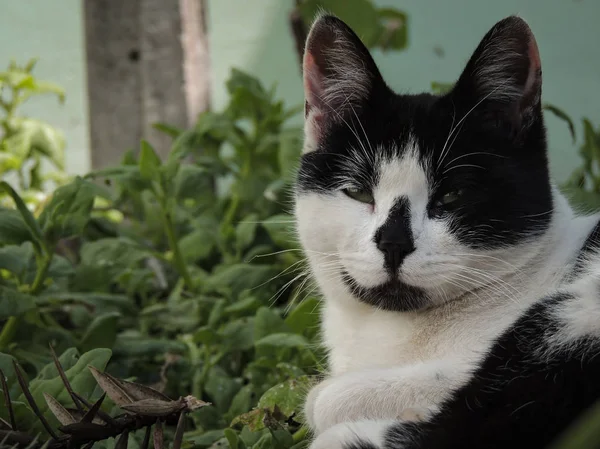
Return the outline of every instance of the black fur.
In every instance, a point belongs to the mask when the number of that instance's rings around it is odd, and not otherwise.
[[[526,77],[529,60],[527,53],[527,37],[519,19],[510,18],[496,26],[482,41],[453,90],[444,96],[395,94],[385,84],[366,48],[349,28],[338,19],[326,17],[327,30],[335,27],[350,42],[356,55],[364,60],[365,74],[370,86],[367,97],[355,103],[352,108],[337,108],[343,120],[329,120],[316,150],[302,156],[297,185],[300,193],[310,191],[322,194],[337,194],[344,184],[352,183],[358,188],[369,190],[376,184],[379,174],[372,161],[398,157],[416,144],[420,158],[435,189],[431,194],[430,217],[452,218],[452,229],[460,240],[471,247],[493,248],[517,243],[545,231],[551,218],[552,202],[547,160],[545,131],[539,98],[542,86],[535,84],[535,92],[527,93],[511,102],[507,98],[490,96],[484,87],[489,80],[481,79],[481,64],[492,64],[496,58],[508,54],[514,55],[507,65],[504,82],[509,83],[512,90],[518,90]],[[460,200],[448,208],[439,208],[435,203],[443,194],[460,189],[463,194]],[[336,48],[320,49],[318,45],[335,45],[320,36],[317,29],[308,49],[316,54]],[[323,76],[335,76],[344,70],[334,71],[323,69]]]
[[[400,281],[396,278],[390,280],[383,284],[371,288],[360,286],[347,272],[342,272],[341,275],[344,282],[351,290],[353,295],[361,301],[382,310],[393,311],[410,311],[421,310],[429,306],[428,297],[422,289],[407,284]]]

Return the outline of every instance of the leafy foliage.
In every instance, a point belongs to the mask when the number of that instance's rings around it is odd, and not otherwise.
[[[174,400],[152,388],[117,378],[98,369],[98,365],[104,367],[110,356],[110,350],[100,349],[83,354],[80,359],[73,347],[58,358],[53,351],[53,363],[45,367],[28,385],[18,364],[13,360],[11,377],[16,378],[22,391],[22,399],[12,400],[9,384],[5,378],[4,370],[0,369],[0,377],[5,405],[4,410],[8,420],[0,418],[0,446],[13,445],[34,448],[51,446],[56,449],[86,446],[91,447],[97,442],[118,437],[117,447],[127,447],[130,432],[146,429],[142,449],[148,449],[153,427],[154,449],[162,449],[164,445],[164,434],[161,423],[171,424],[178,422],[173,441],[173,449],[181,449],[186,414],[209,404],[190,396]],[[100,409],[107,395],[124,412],[114,417]],[[18,412],[26,410],[38,420],[29,419],[33,428],[25,428]],[[96,383],[104,393],[93,404],[85,398],[93,393]],[[39,432],[52,439],[45,442],[32,436]],[[75,364],[65,371],[64,363]],[[69,408],[68,402],[72,402],[73,407]],[[60,437],[56,430],[63,432]],[[25,402],[29,408],[24,408]]]
[[[395,8],[379,8],[370,0],[352,0],[352,7],[348,7],[348,2],[344,0],[302,0],[297,2],[301,16],[306,24],[310,24],[320,11],[325,11],[336,15],[350,26],[361,38],[368,48],[379,48],[383,50],[402,50],[408,46],[408,17],[406,13]]]
[[[157,125],[174,138],[171,152],[163,162],[148,142],[142,142],[138,153],[126,152],[121,165],[77,178],[56,190],[37,215],[31,213],[15,190],[4,182],[0,186],[13,200],[16,209],[0,209],[1,244],[0,249],[0,320],[4,321],[0,335],[0,356],[13,402],[18,429],[48,437],[48,431],[19,391],[11,360],[17,360],[29,380],[30,392],[52,428],[58,429],[56,411],[62,417],[76,405],[53,366],[49,342],[62,354],[60,360],[73,389],[91,404],[98,400],[101,392],[86,366],[91,365],[119,379],[135,379],[169,397],[193,396],[213,403],[189,415],[191,427],[182,440],[203,448],[219,441],[242,447],[289,447],[302,441],[300,401],[322,355],[315,343],[318,303],[298,280],[303,267],[293,236],[292,218],[288,213],[291,183],[300,151],[300,130],[285,124],[299,109],[286,109],[271,89],[266,89],[255,79],[235,69],[227,83],[231,103],[221,112],[205,112],[188,131]],[[101,385],[108,395],[101,408],[108,413],[115,405],[138,414],[140,405],[122,404]],[[45,392],[59,403],[47,402]]]
[[[64,170],[64,151],[65,143],[63,134],[49,124],[37,119],[19,115],[19,108],[31,97],[50,94],[56,96],[61,104],[65,98],[62,88],[53,83],[37,79],[33,74],[36,61],[35,59],[22,66],[13,61],[6,70],[0,73],[0,175],[5,180],[7,175],[16,175],[18,187],[26,202],[35,206],[44,196],[43,191],[47,180],[61,183],[66,180]],[[54,171],[43,170],[46,162],[53,167]]]

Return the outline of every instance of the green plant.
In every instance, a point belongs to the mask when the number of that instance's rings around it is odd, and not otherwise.
[[[155,449],[164,448],[164,437],[163,424],[177,424],[173,440],[173,449],[181,448],[185,426],[186,414],[210,404],[190,396],[173,400],[155,389],[115,377],[102,371],[110,357],[110,349],[95,349],[80,356],[74,348],[70,348],[59,358],[52,352],[53,362],[42,369],[36,378],[28,382],[17,362],[6,356],[0,357],[0,383],[9,421],[0,418],[0,447],[25,446],[32,449],[49,445],[56,449],[89,446],[113,438],[118,438],[117,446],[127,447],[130,433],[145,429],[145,435],[141,448],[148,449],[152,432]],[[124,413],[110,415],[103,408],[121,409]],[[42,438],[33,435],[37,431],[52,439],[44,443]],[[15,389],[17,383],[21,394],[14,401],[12,396]],[[71,402],[71,407],[63,406],[63,402]],[[90,396],[99,396],[92,401]]]
[[[44,189],[45,182],[51,180],[60,183],[65,182],[64,165],[64,138],[61,132],[47,123],[20,114],[20,107],[32,97],[50,94],[56,95],[60,102],[64,103],[64,92],[58,85],[38,79],[32,74],[37,60],[33,59],[23,66],[11,62],[6,70],[0,73],[0,175],[4,178],[13,174],[17,176],[18,188],[26,202],[36,204]],[[46,161],[54,167],[56,171],[44,172],[43,166]]]
[[[266,89],[255,79],[235,69],[227,83],[231,101],[223,112],[205,112],[191,129],[181,130],[164,125],[156,126],[173,137],[172,153],[162,162],[147,142],[142,142],[139,153],[126,152],[121,165],[78,178],[56,190],[37,216],[29,212],[18,193],[6,183],[0,185],[13,199],[17,209],[0,208],[0,352],[17,360],[28,378],[41,377],[52,360],[48,342],[64,355],[77,350],[82,357],[108,347],[113,354],[106,372],[122,379],[135,379],[172,397],[191,395],[213,403],[189,415],[191,427],[183,439],[204,448],[219,440],[236,447],[289,447],[304,442],[300,406],[303,394],[323,355],[316,344],[318,300],[311,295],[303,277],[303,261],[294,240],[289,194],[300,151],[301,130],[285,124],[299,109],[286,109],[271,90]],[[17,428],[45,432],[31,412],[18,418]],[[75,406],[66,391],[59,389],[54,397],[67,409]],[[4,408],[0,406],[0,417],[10,423]],[[98,391],[86,398],[91,403],[99,397]]]
[[[309,26],[320,12],[334,14],[349,25],[361,38],[367,47],[373,49],[377,48],[383,51],[394,50],[404,50],[408,44],[408,17],[406,13],[395,8],[389,7],[378,8],[371,0],[353,0],[351,3],[345,0],[296,0],[290,15],[290,28],[294,39],[300,65],[302,67],[303,54]]]
[[[352,0],[352,6],[348,8],[348,2],[344,0],[301,0],[296,2],[296,6],[300,12],[305,24],[310,24],[319,12],[323,11],[334,14],[349,25],[360,37],[368,48],[379,48],[383,50],[401,50],[407,46],[408,36],[407,28],[408,18],[406,13],[395,8],[379,8],[370,0]]]

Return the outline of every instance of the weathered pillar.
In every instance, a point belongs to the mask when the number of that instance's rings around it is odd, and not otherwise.
[[[208,50],[203,0],[84,0],[90,123],[90,134],[92,167],[96,169],[116,164],[127,149],[138,147],[140,139],[144,138],[151,142],[163,157],[169,150],[169,139],[153,128],[153,124],[159,122],[185,128],[195,121],[197,114],[207,108],[209,103],[209,81]]]

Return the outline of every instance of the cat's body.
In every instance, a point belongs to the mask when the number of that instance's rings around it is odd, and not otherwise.
[[[499,23],[482,41],[453,91],[445,96],[399,96],[388,90],[368,52],[352,32],[339,20],[325,16],[316,21],[308,40],[304,66],[307,101],[305,153],[298,178],[296,212],[299,235],[324,298],[322,323],[323,341],[329,352],[330,377],[310,391],[304,412],[316,436],[313,448],[370,447],[416,448],[467,447],[544,447],[545,437],[535,437],[541,428],[553,437],[600,395],[600,363],[592,356],[600,354],[600,259],[595,250],[595,229],[600,216],[576,217],[559,191],[551,186],[547,170],[545,134],[540,106],[541,72],[536,43],[524,21],[513,17]]]

